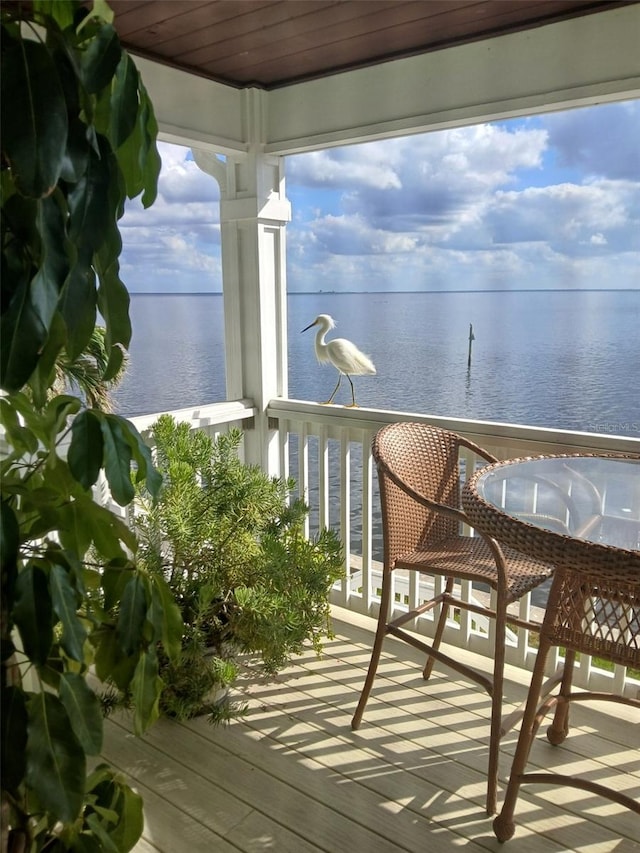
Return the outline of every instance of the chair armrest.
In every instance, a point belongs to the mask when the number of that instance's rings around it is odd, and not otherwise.
[[[459,441],[460,445],[471,451],[476,455],[489,463],[495,463],[500,461],[499,459],[481,447],[465,437],[459,436]]]
[[[385,475],[400,489],[418,503],[426,508],[431,509],[442,514],[460,521],[466,524],[471,525],[470,521],[462,509],[458,509],[432,500],[421,494],[402,479],[383,462],[379,460],[378,467],[384,470]]]

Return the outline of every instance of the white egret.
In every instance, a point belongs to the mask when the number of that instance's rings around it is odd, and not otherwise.
[[[310,324],[301,331],[303,332],[315,326],[319,326],[315,340],[315,351],[318,362],[323,363],[331,363],[339,372],[338,381],[330,397],[324,404],[331,404],[341,382],[342,375],[347,376],[351,386],[352,402],[348,407],[357,407],[354,388],[350,375],[376,375],[376,369],[370,358],[361,352],[351,341],[341,338],[337,338],[325,343],[325,334],[335,327],[335,322],[332,317],[326,314],[321,314]]]

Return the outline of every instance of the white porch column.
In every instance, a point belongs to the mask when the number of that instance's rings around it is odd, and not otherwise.
[[[193,150],[194,157],[199,167],[216,178],[221,190],[220,218],[225,322],[226,385],[228,399],[251,398],[258,411],[254,429],[247,430],[245,437],[245,460],[261,465],[271,475],[279,472],[278,433],[269,427],[265,408],[272,397],[287,396],[286,265],[285,256],[285,228],[291,217],[290,205],[285,196],[284,163],[282,156],[264,155],[261,142],[263,91],[246,90],[250,145],[247,153],[228,155],[225,162],[210,152]]]

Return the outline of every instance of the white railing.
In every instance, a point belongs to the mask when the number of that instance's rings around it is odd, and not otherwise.
[[[621,452],[640,453],[640,439],[486,422],[426,416],[413,413],[332,407],[302,401],[275,399],[268,405],[269,424],[279,430],[281,475],[295,478],[298,492],[309,505],[308,533],[327,526],[338,530],[345,547],[345,578],[331,593],[332,602],[356,613],[376,617],[379,609],[382,562],[382,546],[377,485],[370,448],[373,435],[383,425],[399,421],[413,421],[433,424],[463,434],[500,459],[548,453],[593,452]],[[178,420],[189,422],[194,429],[202,429],[214,437],[234,426],[251,430],[256,412],[250,400],[240,400],[169,412]],[[611,672],[584,655],[576,668],[575,685],[640,697],[640,680],[618,665]],[[492,623],[486,624],[476,616],[463,610],[448,623],[443,642],[492,658]],[[416,573],[396,573],[393,607],[406,612],[434,590]],[[527,631],[509,632],[506,653],[508,663],[531,670],[536,650]],[[545,603],[535,597],[526,597],[518,604],[520,617],[526,619]],[[434,613],[423,615],[414,623],[415,630],[428,635],[432,630]],[[145,437],[158,414],[131,419]],[[487,593],[463,583],[463,596],[486,599]],[[550,672],[558,664],[558,656],[549,661]],[[108,503],[107,493],[99,497]]]
[[[244,428],[255,415],[256,411],[251,400],[240,400],[236,401],[228,401],[181,409],[163,413],[157,413],[129,418],[142,435],[146,438],[151,427],[161,414],[168,414],[172,416],[178,421],[190,423],[193,429],[200,429],[214,437],[218,434],[228,431],[232,427]]]
[[[296,478],[299,491],[310,507],[309,531],[326,526],[338,529],[345,546],[345,580],[332,592],[332,601],[339,606],[369,616],[377,616],[379,607],[382,551],[377,485],[370,449],[372,437],[382,425],[404,420],[434,424],[464,435],[500,459],[548,453],[596,452],[640,452],[640,439],[476,421],[425,416],[411,413],[323,406],[307,402],[277,399],[271,402],[267,412],[273,423],[278,422],[284,474]],[[493,624],[485,625],[473,614],[463,611],[450,620],[444,638],[446,643],[492,657]],[[583,655],[576,670],[575,685],[602,690],[614,690],[640,697],[640,682],[618,665],[611,673]],[[419,575],[396,573],[393,599],[395,608],[400,612],[412,608],[433,591]],[[527,631],[510,632],[507,642],[507,662],[528,669],[532,668],[536,650]],[[545,588],[519,602],[519,612],[523,618],[544,605]],[[414,624],[416,631],[429,635],[434,625],[434,613],[419,617]],[[464,583],[462,593],[466,598],[487,596],[483,591],[474,589]],[[551,672],[558,663],[558,656],[548,662]]]

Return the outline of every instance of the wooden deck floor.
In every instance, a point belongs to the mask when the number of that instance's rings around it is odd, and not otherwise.
[[[183,724],[162,720],[142,739],[131,736],[125,716],[108,723],[104,757],[127,774],[145,801],[145,833],[135,853],[233,853],[389,853],[393,851],[444,851],[452,849],[522,853],[640,851],[640,818],[628,810],[574,788],[523,787],[517,810],[517,833],[507,845],[498,844],[483,808],[489,699],[469,684],[437,668],[428,684],[422,682],[419,653],[390,638],[362,727],[354,734],[349,722],[363,682],[371,645],[370,620],[356,619],[356,624],[335,620],[336,638],[328,643],[321,661],[311,651],[274,680],[264,680],[248,661],[241,684],[252,709],[247,718],[223,728],[211,728],[204,718]],[[631,708],[601,704],[607,713],[580,706],[574,713],[570,738],[560,747],[552,748],[541,734],[531,757],[568,772],[584,772],[640,798],[640,720]],[[504,740],[501,777],[507,777],[516,736],[513,732]],[[520,672],[508,686],[515,702],[524,694]]]

